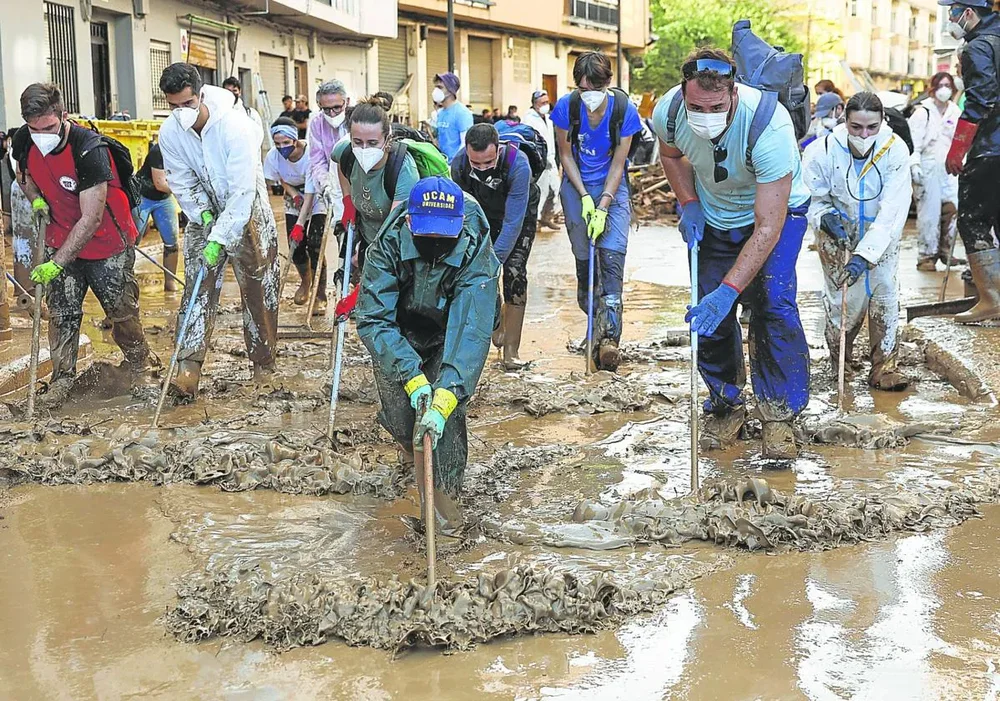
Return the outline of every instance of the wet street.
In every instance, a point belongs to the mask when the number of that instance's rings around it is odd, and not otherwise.
[[[327,424],[329,340],[283,339],[276,389],[261,393],[250,385],[235,284],[229,280],[198,402],[165,411],[161,432],[149,432],[157,387],[116,393],[113,373],[98,364],[100,397],[80,395],[49,420],[0,428],[0,699],[627,699],[996,699],[1000,690],[1000,569],[994,548],[1000,533],[1000,430],[994,392],[1000,388],[1000,328],[959,328],[944,319],[920,319],[904,331],[904,372],[918,380],[905,393],[870,393],[861,371],[851,383],[848,421],[836,414],[836,382],[824,343],[818,254],[804,247],[799,262],[799,303],[813,358],[811,403],[802,421],[808,445],[789,467],[760,460],[759,437],[701,459],[702,482],[735,485],[736,495],[680,499],[689,493],[688,348],[675,345],[688,296],[685,248],[673,226],[643,226],[630,243],[625,300],[626,361],[619,375],[582,379],[583,357],[567,348],[585,333],[565,233],[540,233],[533,252],[522,358],[535,362],[519,376],[504,375],[492,353],[471,411],[467,509],[483,520],[483,535],[469,548],[439,561],[440,579],[501,586],[513,571],[555,572],[580,585],[558,632],[533,633],[535,624],[497,606],[482,612],[472,645],[446,624],[452,650],[390,645],[393,615],[358,623],[359,611],[385,597],[381,585],[424,581],[424,550],[399,517],[417,515],[415,489],[399,467],[387,434],[373,425],[377,402],[363,349],[351,332],[335,446],[315,444]],[[153,267],[139,264],[145,325],[154,348],[166,364],[179,293],[166,295]],[[902,305],[937,300],[943,272],[918,274],[913,231],[902,244]],[[91,297],[84,322],[97,359],[121,359],[97,326],[102,316]],[[304,329],[304,313],[290,302],[297,281],[292,271],[278,318],[283,330]],[[318,606],[358,582],[358,606]],[[748,478],[764,478],[777,495],[748,496]],[[585,589],[596,581],[608,584],[593,607]],[[952,273],[948,298],[962,296],[960,275]],[[988,392],[968,391],[975,378]]]

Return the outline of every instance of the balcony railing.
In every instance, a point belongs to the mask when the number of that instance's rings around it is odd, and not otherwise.
[[[617,3],[599,2],[595,0],[569,0],[569,17],[571,22],[577,22],[581,24],[595,25],[608,28],[616,28],[618,23],[619,9]]]

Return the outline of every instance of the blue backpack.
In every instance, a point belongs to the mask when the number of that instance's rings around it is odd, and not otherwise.
[[[502,120],[494,125],[500,136],[500,141],[513,145],[528,156],[533,181],[537,180],[547,167],[548,146],[543,135],[530,125]]]

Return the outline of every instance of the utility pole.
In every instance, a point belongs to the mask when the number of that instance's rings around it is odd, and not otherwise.
[[[454,73],[455,71],[455,33],[454,10],[454,0],[447,0],[447,32],[448,54],[448,71]]]
[[[616,84],[619,89],[622,88],[623,60],[622,37],[622,4],[623,0],[618,0],[617,25],[616,48]]]

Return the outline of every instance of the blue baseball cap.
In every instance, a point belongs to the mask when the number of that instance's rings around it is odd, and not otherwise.
[[[828,92],[819,96],[815,104],[815,116],[819,118],[824,118],[829,116],[836,107],[844,104],[842,99],[835,93]]]
[[[452,238],[457,238],[462,230],[464,223],[464,194],[461,188],[449,178],[440,176],[431,176],[419,180],[411,189],[407,209],[410,219],[409,229],[413,235],[435,235]]]
[[[992,0],[938,0],[938,5],[947,6],[957,5],[976,8],[989,8],[993,6]]]

